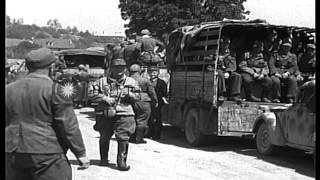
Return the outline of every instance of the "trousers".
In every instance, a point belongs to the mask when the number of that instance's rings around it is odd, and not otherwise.
[[[68,160],[65,154],[39,154],[17,153],[6,153],[5,158],[6,180],[65,180],[72,180],[72,170]]]

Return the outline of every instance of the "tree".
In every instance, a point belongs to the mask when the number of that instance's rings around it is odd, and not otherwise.
[[[7,15],[6,15],[5,19],[5,23],[6,27],[7,25],[11,25],[11,20],[9,16]]]
[[[62,27],[58,20],[59,19],[55,19],[51,20],[51,19],[47,21],[47,26],[52,28],[56,30],[61,29],[62,29]]]
[[[135,32],[139,34],[141,30],[147,28],[151,31],[156,33],[156,34],[160,39],[162,35],[171,31],[180,26],[187,25],[193,25],[200,22],[209,21],[216,21],[224,19],[222,18],[237,19],[245,19],[245,14],[249,14],[249,11],[245,11],[243,4],[246,0],[192,0],[188,1],[176,0],[141,0],[137,1],[129,0],[120,0],[119,9],[120,7],[122,19],[129,20],[129,23],[124,26],[129,29],[125,32],[131,33]]]
[[[79,31],[76,26],[73,26],[72,30],[71,31],[73,35],[78,35],[79,33]]]
[[[49,38],[53,37],[49,34],[43,31],[37,31],[35,34],[34,38],[37,39],[43,39]]]

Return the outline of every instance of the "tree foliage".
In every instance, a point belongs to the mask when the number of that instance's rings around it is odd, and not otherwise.
[[[243,4],[246,0],[141,0],[137,1],[133,0],[120,0],[119,9],[120,7],[122,19],[130,21],[124,26],[128,28],[125,32],[129,34],[134,33],[139,33],[143,29],[147,28],[156,34],[156,36],[161,37],[162,35],[171,31],[178,27],[185,25],[193,25],[200,22],[209,21],[216,21],[224,19],[222,18],[237,19],[244,19],[246,14],[250,13],[249,11],[245,11]]]

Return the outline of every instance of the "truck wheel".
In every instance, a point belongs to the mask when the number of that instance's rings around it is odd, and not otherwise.
[[[205,141],[205,135],[201,133],[198,127],[199,127],[199,113],[198,109],[194,108],[191,108],[188,112],[185,118],[186,118],[185,123],[185,133],[186,139],[190,145],[197,146],[203,145],[203,144]]]
[[[258,129],[256,136],[256,144],[257,150],[260,154],[265,155],[270,155],[272,152],[274,148],[274,145],[271,144],[271,141],[269,131],[267,126],[265,122],[264,122],[262,123],[261,123]]]

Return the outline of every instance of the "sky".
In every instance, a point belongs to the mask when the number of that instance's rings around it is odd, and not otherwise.
[[[8,15],[12,18],[23,18],[25,24],[35,24],[39,26],[45,26],[47,21],[50,19],[58,19],[63,28],[76,26],[80,30],[84,31],[86,30],[97,35],[120,36],[124,36],[124,27],[125,21],[121,19],[120,9],[118,8],[119,0],[53,0],[6,0],[6,15]],[[247,18],[252,19],[260,18],[261,19],[266,19],[269,23],[274,24],[289,25],[302,26],[314,28],[315,26],[315,0],[248,0],[244,4],[246,10],[251,12]]]

